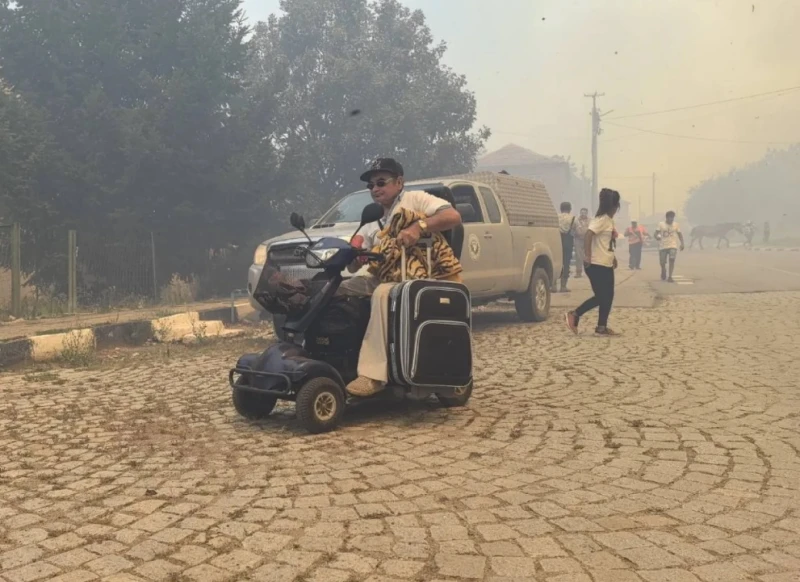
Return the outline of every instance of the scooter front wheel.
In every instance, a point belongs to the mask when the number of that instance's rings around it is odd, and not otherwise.
[[[337,427],[345,410],[345,400],[342,388],[334,380],[324,377],[317,377],[306,382],[298,392],[296,400],[296,411],[298,420],[309,433],[316,434],[327,432]]]

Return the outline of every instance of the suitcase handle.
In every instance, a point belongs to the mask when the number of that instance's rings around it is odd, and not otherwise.
[[[406,250],[405,246],[401,246],[401,281],[404,282],[407,280],[407,269]],[[431,249],[431,245],[421,245],[419,244],[415,246],[420,246],[426,248],[426,257],[427,261],[429,278],[432,278],[432,266]]]

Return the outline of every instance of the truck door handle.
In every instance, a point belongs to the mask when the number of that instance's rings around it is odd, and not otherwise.
[[[485,233],[484,236],[485,239],[492,239],[493,237],[493,235],[489,233]]]

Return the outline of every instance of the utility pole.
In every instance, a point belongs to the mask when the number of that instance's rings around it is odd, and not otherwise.
[[[597,107],[597,97],[604,97],[604,93],[600,94],[596,92],[592,94],[586,94],[583,96],[592,98],[593,105],[591,114],[592,116],[592,191],[590,199],[590,210],[593,215],[595,211],[596,200],[598,193],[598,153],[597,138],[602,131],[600,127],[600,113]]]
[[[582,203],[583,205],[583,200],[586,195],[586,173],[585,164],[582,164],[581,169],[581,193]],[[590,204],[591,200],[587,201],[587,205]]]
[[[655,191],[656,185],[655,187],[656,181],[656,175],[654,171],[652,174],[652,204],[653,214],[655,217],[656,213],[656,189]]]

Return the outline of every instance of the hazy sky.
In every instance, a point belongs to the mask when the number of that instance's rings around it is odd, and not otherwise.
[[[598,101],[601,111],[607,111],[600,140],[600,185],[614,187],[633,203],[633,213],[641,195],[644,212],[651,213],[651,173],[656,172],[657,211],[681,207],[688,188],[703,179],[761,157],[768,149],[786,147],[779,142],[800,142],[800,91],[671,113],[622,119],[613,118],[763,93],[800,85],[800,0],[494,0],[403,0],[404,5],[423,11],[436,38],[447,42],[446,64],[465,75],[478,100],[478,122],[493,129],[489,151],[513,142],[546,155],[566,155],[591,173],[589,100],[583,94],[597,91],[606,94]],[[244,0],[250,19],[259,20],[278,10],[278,0]],[[644,133],[630,127],[702,139],[689,139]]]

